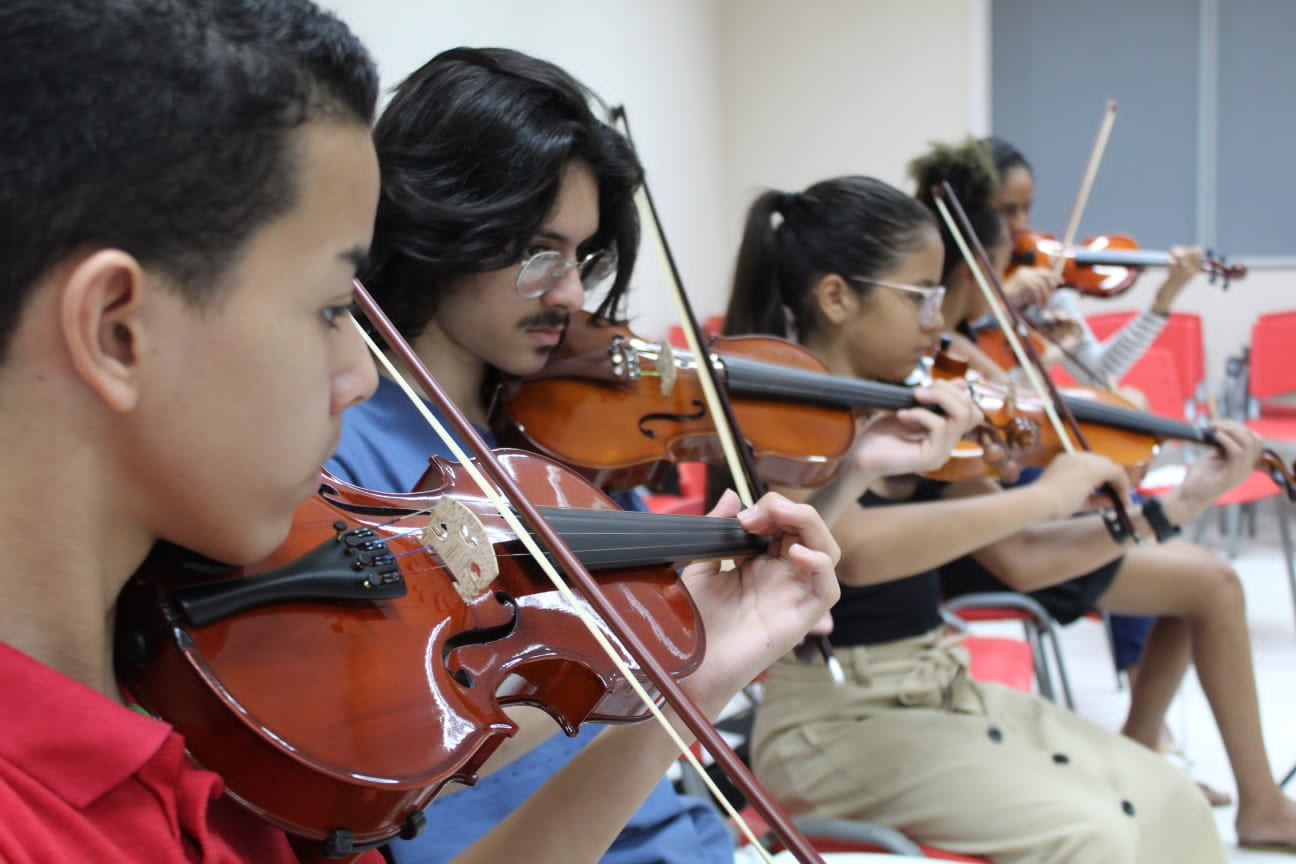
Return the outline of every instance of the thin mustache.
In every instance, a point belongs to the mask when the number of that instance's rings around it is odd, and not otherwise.
[[[565,329],[568,323],[569,316],[564,312],[557,310],[549,310],[521,319],[518,326],[522,329]]]

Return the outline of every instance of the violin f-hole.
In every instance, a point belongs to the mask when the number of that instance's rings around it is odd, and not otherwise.
[[[660,412],[643,415],[639,420],[637,425],[642,435],[651,440],[655,440],[658,433],[648,425],[655,422],[675,423],[697,422],[707,416],[707,410],[704,404],[699,400],[694,399],[691,404],[697,409],[691,414]]]
[[[491,598],[506,611],[507,618],[500,624],[466,630],[447,638],[442,648],[442,663],[452,677],[465,688],[474,687],[474,677],[465,666],[452,664],[451,656],[455,651],[468,646],[485,644],[507,638],[516,630],[518,619],[518,606],[513,597],[501,590],[491,593]]]

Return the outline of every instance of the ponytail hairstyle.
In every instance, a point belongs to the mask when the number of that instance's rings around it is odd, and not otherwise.
[[[1033,176],[1033,168],[1022,153],[1017,148],[1007,141],[995,135],[981,139],[981,144],[988,149],[998,178],[1001,182],[1005,175],[1011,170],[1018,167],[1023,168]]]
[[[949,183],[967,215],[977,239],[988,249],[1001,243],[1006,238],[1006,226],[992,203],[998,186],[998,176],[988,148],[980,140],[969,138],[958,144],[935,143],[928,153],[913,160],[908,167],[909,174],[916,182],[915,197],[937,215],[932,189],[944,181]],[[941,281],[948,281],[950,274],[963,260],[959,248],[942,219],[938,221],[945,252]]]
[[[920,247],[925,231],[934,225],[932,215],[914,199],[882,181],[862,176],[845,176],[816,183],[801,193],[766,191],[751,205],[737,259],[733,285],[724,325],[726,334],[766,334],[806,341],[820,323],[812,289],[819,277],[830,273],[867,278],[878,277],[897,266],[906,253]],[[873,288],[848,279],[853,289],[865,294]]]

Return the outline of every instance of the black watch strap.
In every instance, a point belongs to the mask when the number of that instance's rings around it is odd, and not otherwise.
[[[1181,533],[1181,527],[1171,523],[1166,515],[1160,499],[1156,497],[1150,497],[1142,503],[1142,513],[1152,529],[1158,542],[1164,542],[1177,536]]]

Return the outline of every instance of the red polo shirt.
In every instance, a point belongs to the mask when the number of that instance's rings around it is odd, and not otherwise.
[[[0,642],[0,862],[7,864],[47,864],[51,862],[176,862],[293,864],[297,862],[284,834],[224,797],[220,776],[193,766],[184,753],[183,739],[167,723],[137,713]],[[363,859],[368,864],[383,860],[375,851]]]

